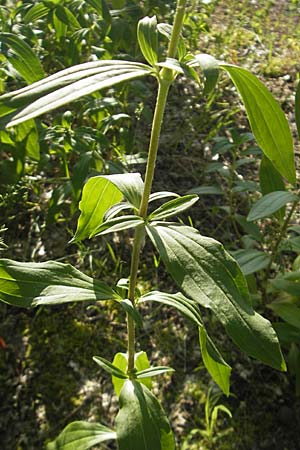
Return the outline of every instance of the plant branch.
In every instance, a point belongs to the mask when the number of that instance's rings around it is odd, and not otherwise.
[[[160,73],[159,78],[159,84],[157,97],[152,126],[145,177],[144,189],[139,212],[140,216],[146,219],[147,215],[149,200],[153,182],[155,168],[161,128],[169,89],[174,79],[173,71],[167,68],[163,68]],[[135,304],[135,293],[140,255],[144,240],[144,227],[138,227],[135,232],[132,255],[129,285],[129,298],[133,305]],[[167,55],[174,58],[176,54],[184,17],[186,4],[186,0],[178,0],[172,32]],[[128,346],[128,373],[132,372],[134,368],[135,336],[135,325],[132,317],[127,314]]]

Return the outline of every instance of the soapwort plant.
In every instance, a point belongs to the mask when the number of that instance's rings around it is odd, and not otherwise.
[[[151,192],[165,107],[169,90],[178,76],[184,75],[204,85],[203,96],[215,87],[220,70],[224,72],[232,79],[244,103],[254,136],[266,156],[289,183],[296,184],[292,138],[285,115],[263,84],[247,70],[219,61],[207,54],[188,54],[181,33],[186,11],[186,0],[178,0],[173,26],[164,23],[158,24],[156,17],[145,17],[138,23],[138,43],[147,63],[118,60],[99,60],[71,67],[16,91],[2,95],[0,99],[0,115],[12,115],[8,125],[13,127],[99,90],[149,75],[157,80],[158,88],[144,181],[139,173],[126,173],[110,175],[100,175],[87,179],[79,206],[80,213],[73,243],[128,229],[134,229],[134,235],[129,273],[127,282],[123,279],[112,286],[88,276],[70,265],[52,261],[40,263],[22,262],[2,259],[0,269],[0,299],[9,304],[26,307],[84,301],[93,302],[116,301],[124,311],[127,325],[127,353],[117,353],[109,361],[100,356],[94,356],[94,362],[111,375],[115,392],[119,400],[119,411],[115,420],[115,429],[110,429],[102,424],[79,421],[69,424],[54,441],[47,445],[48,450],[73,448],[84,450],[108,440],[117,440],[118,450],[171,450],[175,448],[175,441],[168,419],[159,402],[151,390],[152,378],[166,372],[174,371],[170,367],[150,365],[146,352],[136,353],[136,330],[144,324],[139,306],[146,302],[156,302],[176,309],[195,324],[199,330],[199,340],[203,362],[213,379],[225,394],[229,396],[231,368],[205,329],[201,314],[206,309],[211,310],[236,345],[247,354],[279,370],[286,370],[277,337],[270,322],[254,311],[250,301],[246,280],[236,261],[228,254],[220,243],[203,235],[196,229],[170,220],[196,203],[198,196],[193,194],[183,196],[170,192]],[[139,266],[146,238],[150,240],[179,289],[177,293],[154,291],[140,293],[137,289]],[[166,59],[158,55],[158,34],[163,34],[169,41]],[[164,200],[163,204],[148,211],[149,204],[158,200]]]

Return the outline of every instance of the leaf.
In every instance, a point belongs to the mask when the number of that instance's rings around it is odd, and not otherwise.
[[[208,186],[203,185],[203,186],[196,187],[191,189],[186,193],[189,194],[208,195],[224,195],[224,191],[220,188],[222,187],[216,185]]]
[[[111,22],[111,17],[110,12],[105,0],[87,0],[85,1],[89,4],[96,10],[100,17],[102,17],[106,22],[110,24]]]
[[[247,69],[241,68],[229,64],[221,63],[218,65],[229,74],[239,93],[245,106],[250,125],[258,144],[269,159],[282,176],[284,176],[290,183],[295,184],[296,178],[294,159],[293,141],[288,122],[282,110],[271,94],[263,84],[252,74]]]
[[[115,377],[122,379],[126,379],[129,377],[128,376],[125,372],[121,370],[116,366],[105,359],[99,356],[94,356],[93,359],[97,364],[107,372]]]
[[[25,24],[29,25],[28,24],[36,21],[41,19],[47,15],[49,11],[49,8],[45,5],[41,3],[36,3],[27,11],[23,19]]]
[[[158,47],[157,24],[157,19],[155,15],[151,18],[147,16],[143,18],[138,22],[137,33],[138,40],[140,48],[146,60],[153,66],[157,63],[158,59]]]
[[[292,342],[300,343],[300,330],[294,327],[287,323],[283,322],[274,322],[273,326],[278,336],[281,343],[285,344],[289,344]]]
[[[298,81],[295,98],[295,118],[298,135],[298,136],[300,140],[300,81]]]
[[[116,432],[98,423],[92,423],[84,421],[76,421],[68,425],[55,440],[47,444],[47,450],[86,450],[104,441],[116,439]]]
[[[150,365],[147,355],[145,352],[142,351],[135,354],[135,368],[137,371],[142,371],[148,369]],[[127,371],[128,360],[127,359],[127,354],[123,353],[117,353],[114,358],[113,364],[123,371]],[[114,387],[114,391],[119,398],[121,390],[124,384],[125,380],[112,376],[112,380]],[[147,377],[140,380],[141,383],[145,385],[150,390],[152,386],[152,379]]]
[[[167,56],[166,60],[157,64],[160,67],[164,67],[174,71],[177,73],[179,73],[184,74],[184,70],[179,61],[173,58],[168,58]]]
[[[0,116],[5,115],[17,108],[26,107],[19,112],[7,126],[13,126],[24,121],[38,116],[96,91],[110,87],[118,83],[140,77],[150,73],[152,69],[148,65],[119,60],[101,60],[77,65],[59,72],[31,85],[13,92],[0,96]]]
[[[214,380],[221,389],[226,396],[229,396],[230,392],[230,382],[231,368],[225,361],[214,344],[209,337],[204,327],[199,327],[199,339],[201,351],[202,356],[204,364],[206,368]]]
[[[300,296],[300,271],[295,271],[293,272],[289,272],[282,275],[281,274],[277,276],[277,277],[270,281],[272,285],[273,286],[278,290],[282,290],[295,297],[296,297]]]
[[[158,192],[150,194],[149,201],[150,202],[152,202],[163,198],[174,197],[180,197],[178,194],[166,191],[161,191],[159,192]]]
[[[193,321],[199,327],[199,340],[203,361],[205,366],[212,377],[222,390],[225,395],[229,395],[231,367],[227,364],[209,336],[208,336],[203,324],[199,310],[198,305],[193,301],[184,296],[180,293],[174,294],[169,294],[157,291],[153,291],[140,297],[139,301],[155,301],[173,307],[186,317]]]
[[[28,307],[40,305],[54,305],[68,302],[91,301],[119,299],[118,294],[106,284],[89,277],[70,265],[52,261],[43,263],[30,263],[18,262],[7,259],[0,259],[0,300],[15,306],[19,306]]]
[[[265,195],[271,192],[278,191],[285,191],[285,185],[283,181],[282,177],[279,173],[275,168],[269,159],[265,156],[263,156],[261,162],[259,172],[259,176],[261,191],[263,195]],[[283,221],[285,214],[285,206],[275,213],[278,220]]]
[[[127,173],[125,174],[103,175],[90,178],[85,185],[83,189],[82,198],[79,207],[81,214],[78,220],[77,230],[71,242],[78,241],[94,236],[103,222],[104,216],[108,209],[121,201],[124,196],[132,206],[138,210],[141,199],[143,190],[143,182],[139,173]]]
[[[263,237],[260,230],[259,226],[257,224],[253,223],[247,221],[246,217],[243,216],[235,213],[234,218],[237,223],[241,226],[244,231],[245,232],[259,242],[263,242]]]
[[[135,375],[137,379],[141,379],[151,377],[157,376],[167,372],[174,372],[174,369],[170,367],[164,366],[159,366],[155,367],[150,367],[146,369],[135,373]]]
[[[115,232],[120,231],[131,228],[135,228],[140,225],[144,225],[144,221],[141,217],[134,215],[129,215],[125,216],[122,216],[105,221],[96,229],[95,229],[90,237],[102,235]]]
[[[299,330],[300,330],[300,308],[292,301],[288,299],[286,300],[278,300],[268,304],[268,307],[274,311],[278,316],[286,322]]]
[[[295,194],[285,191],[274,191],[260,198],[252,207],[247,217],[247,221],[252,221],[272,216],[275,212],[279,210],[288,203],[293,202],[299,201],[299,197]]]
[[[7,45],[10,50],[14,53],[14,56],[7,56],[8,60],[25,80],[28,83],[32,83],[37,81],[44,77],[45,75],[44,71],[37,56],[34,53],[29,45],[25,41],[15,34],[2,32],[0,35],[0,41]]]
[[[172,32],[172,25],[171,25],[167,23],[159,23],[157,26],[159,33],[163,35],[170,41]],[[181,60],[182,60],[186,53],[186,49],[184,41],[184,39],[180,35],[178,46],[178,50],[177,48],[178,54],[178,59]]]
[[[119,398],[120,404],[120,410],[116,418],[116,425],[118,446],[119,450],[175,450],[174,438],[166,415],[158,401],[148,388],[136,381],[126,380],[124,384]]]
[[[254,311],[251,305],[246,281],[238,265],[230,255],[226,252],[221,244],[213,239],[202,236],[195,229],[183,225],[166,223],[159,223],[147,226],[147,231],[153,243],[156,247],[168,271],[185,294],[201,305],[212,310],[223,325],[229,335],[238,346],[249,355],[260,360],[269,365],[280,370],[286,370],[276,335],[269,321],[265,319]]]
[[[159,220],[167,218],[171,216],[177,215],[189,208],[196,203],[200,198],[196,195],[187,195],[185,196],[179,197],[171,200],[165,203],[154,211],[148,216],[148,220]]]
[[[192,68],[196,67],[200,67],[204,75],[205,79],[203,94],[206,95],[212,92],[216,85],[218,80],[219,72],[219,67],[218,62],[215,58],[208,54],[198,54],[193,56],[195,57],[186,64]]]
[[[120,301],[120,303],[123,308],[133,319],[138,327],[142,327],[143,326],[143,322],[142,317],[140,314],[129,299],[124,299]]]
[[[254,249],[242,249],[237,251],[233,252],[233,256],[237,261],[241,268],[245,276],[252,274],[266,268],[270,264],[271,259],[269,255],[261,251]]]

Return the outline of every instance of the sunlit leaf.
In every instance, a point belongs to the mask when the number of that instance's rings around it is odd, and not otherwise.
[[[180,293],[172,294],[157,291],[153,291],[140,297],[139,301],[152,301],[164,304],[173,307],[186,317],[194,322],[199,329],[199,338],[202,357],[205,366],[212,377],[226,395],[229,395],[231,368],[225,361],[206,331],[203,324],[197,303],[189,299]]]
[[[203,94],[205,95],[210,93],[215,87],[217,83],[219,74],[219,69],[218,62],[215,58],[208,54],[196,54],[193,59],[192,59],[186,64],[193,68],[200,67],[204,75],[205,79],[204,89]]]
[[[9,127],[38,116],[96,91],[110,87],[118,83],[140,77],[151,73],[152,68],[144,64],[119,60],[103,60],[77,65],[61,71],[31,85],[13,92],[0,96],[0,117],[18,108],[23,108],[13,119],[9,124]]]
[[[115,377],[123,379],[127,379],[129,377],[128,376],[125,372],[121,370],[116,366],[105,359],[103,358],[98,356],[94,356],[93,359],[99,366],[107,372]]]
[[[300,140],[300,81],[298,81],[296,92],[295,101],[295,118],[298,134]]]
[[[72,241],[79,241],[93,236],[97,233],[100,226],[102,225],[105,213],[114,205],[119,203],[124,196],[133,208],[139,208],[143,190],[143,182],[139,173],[130,173],[126,174],[102,175],[90,178],[85,185],[83,189],[82,198],[79,207],[81,214],[79,218],[76,232]]]
[[[167,418],[161,406],[156,398],[147,387],[137,381],[126,380],[122,388],[119,399],[120,403],[120,410],[116,418],[116,426],[118,446],[119,450],[175,450],[175,445],[173,435]]]
[[[136,378],[139,379],[147,378],[148,377],[152,377],[160,375],[164,373],[170,372],[174,372],[174,369],[170,367],[164,366],[159,366],[155,367],[150,367],[146,369],[135,373]]]
[[[109,440],[116,440],[116,433],[107,427],[98,423],[92,423],[84,421],[77,421],[68,425],[55,440],[47,444],[46,449],[49,450],[85,450],[103,442]]]
[[[19,306],[28,307],[40,305],[52,305],[69,302],[107,300],[114,299],[119,300],[118,294],[107,285],[84,274],[70,265],[57,262],[31,263],[18,262],[7,259],[0,259],[0,300],[15,306]]]
[[[157,20],[155,15],[151,18],[147,16],[141,19],[138,23],[137,35],[140,48],[146,60],[152,65],[156,65],[158,58],[158,47],[157,24]]]
[[[200,198],[196,195],[187,195],[185,196],[176,198],[169,201],[165,203],[161,206],[155,210],[149,215],[148,220],[159,220],[178,215],[196,203]]]
[[[211,309],[224,326],[228,334],[239,347],[248,354],[279,370],[286,370],[276,335],[269,321],[265,319],[254,311],[251,305],[246,281],[238,265],[230,255],[226,252],[221,244],[213,239],[203,236],[193,228],[178,224],[159,223],[147,226],[148,233],[166,266],[168,271],[186,295],[202,306]]]
[[[97,236],[124,230],[131,228],[135,228],[140,225],[144,225],[144,221],[141,217],[134,215],[128,215],[126,216],[122,216],[114,218],[110,220],[105,221],[97,228],[93,232],[90,236]]]
[[[150,363],[147,356],[146,352],[140,351],[142,352],[135,353],[135,363],[134,363],[136,371],[139,372],[146,370],[150,368]],[[116,366],[124,372],[126,372],[128,363],[127,354],[123,353],[117,353],[114,358],[113,363]],[[114,386],[114,390],[117,396],[119,397],[121,391],[125,380],[112,376],[112,381]],[[148,377],[138,380],[143,384],[150,390],[152,386],[152,382],[151,378]]]
[[[290,183],[295,184],[296,178],[294,156],[293,141],[288,122],[282,110],[266,87],[250,72],[246,69],[235,66],[230,64],[220,63],[220,67],[228,73],[242,98],[253,133],[260,147],[275,167]]]
[[[9,61],[19,73],[26,81],[28,83],[33,83],[39,80],[45,76],[45,74],[38,57],[34,53],[30,46],[20,37],[14,34],[2,32],[0,35],[0,42],[4,43],[13,51],[14,55],[8,56]]]
[[[271,192],[278,191],[285,191],[285,185],[283,181],[282,177],[279,173],[275,168],[269,159],[265,156],[262,156],[259,172],[259,178],[260,182],[261,192],[263,196]],[[275,213],[275,215],[281,222],[284,218],[285,214],[285,206]]]

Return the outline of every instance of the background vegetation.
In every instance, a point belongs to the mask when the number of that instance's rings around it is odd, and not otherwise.
[[[143,172],[152,115],[154,96],[151,81],[133,81],[87,98],[26,125],[6,131],[4,117],[1,122],[1,151],[0,172],[1,256],[24,261],[42,261],[52,259],[71,263],[106,281],[125,271],[131,234],[122,242],[117,236],[98,239],[93,245],[67,244],[76,227],[76,209],[85,178],[97,172],[116,173],[136,169]],[[188,218],[200,231],[221,241],[242,262],[243,250],[264,250],[268,259],[260,266],[243,265],[258,310],[275,322],[279,321],[277,311],[265,305],[278,296],[275,285],[271,293],[265,281],[278,275],[284,270],[298,270],[299,231],[295,226],[288,235],[276,217],[248,228],[244,220],[255,200],[260,197],[259,172],[260,150],[255,144],[235,90],[225,79],[220,78],[217,90],[205,100],[200,100],[199,86],[185,80],[171,90],[161,142],[155,188],[183,194],[197,186],[200,199]],[[109,380],[92,361],[91,355],[101,353],[105,357],[127,346],[122,340],[123,326],[118,310],[112,305],[108,316],[100,307],[79,305],[30,311],[7,307],[0,304],[0,422],[1,448],[9,450],[39,449],[47,439],[53,438],[69,421],[88,417],[100,421],[114,415],[116,404],[112,391]],[[140,348],[151,349],[152,360],[177,368],[171,388],[169,374],[157,381],[164,394],[164,404],[176,433],[179,449],[299,449],[300,404],[298,399],[300,378],[299,327],[284,347],[289,364],[289,374],[280,374],[242,355],[232,347],[212,318],[207,317],[207,326],[218,335],[218,343],[234,368],[230,398],[221,397],[202,366],[195,331],[172,312],[155,306],[140,334]],[[135,26],[142,16],[156,14],[160,20],[171,22],[176,2],[120,0],[104,3],[90,0],[0,2],[1,92],[11,91],[68,66],[96,59],[139,58]],[[269,1],[204,1],[190,2],[190,11],[185,24],[185,36],[191,50],[210,53],[221,59],[249,68],[265,81],[286,112],[294,133],[297,157],[299,152],[294,111],[296,82],[299,77],[300,2],[296,0]],[[147,257],[143,262],[141,288],[147,287],[150,279],[160,276],[161,268],[150,248]],[[221,409],[214,426],[211,415],[215,404],[222,404],[231,411],[232,418]],[[288,226],[298,225],[298,211],[293,211]],[[20,55],[20,44],[28,53],[27,65]],[[274,248],[278,234],[282,237],[281,248]],[[163,280],[166,288],[172,289],[171,281],[166,276]],[[155,261],[155,273],[149,273],[150,261]],[[183,91],[188,94],[184,103],[181,95]],[[265,237],[261,244],[261,231]]]

